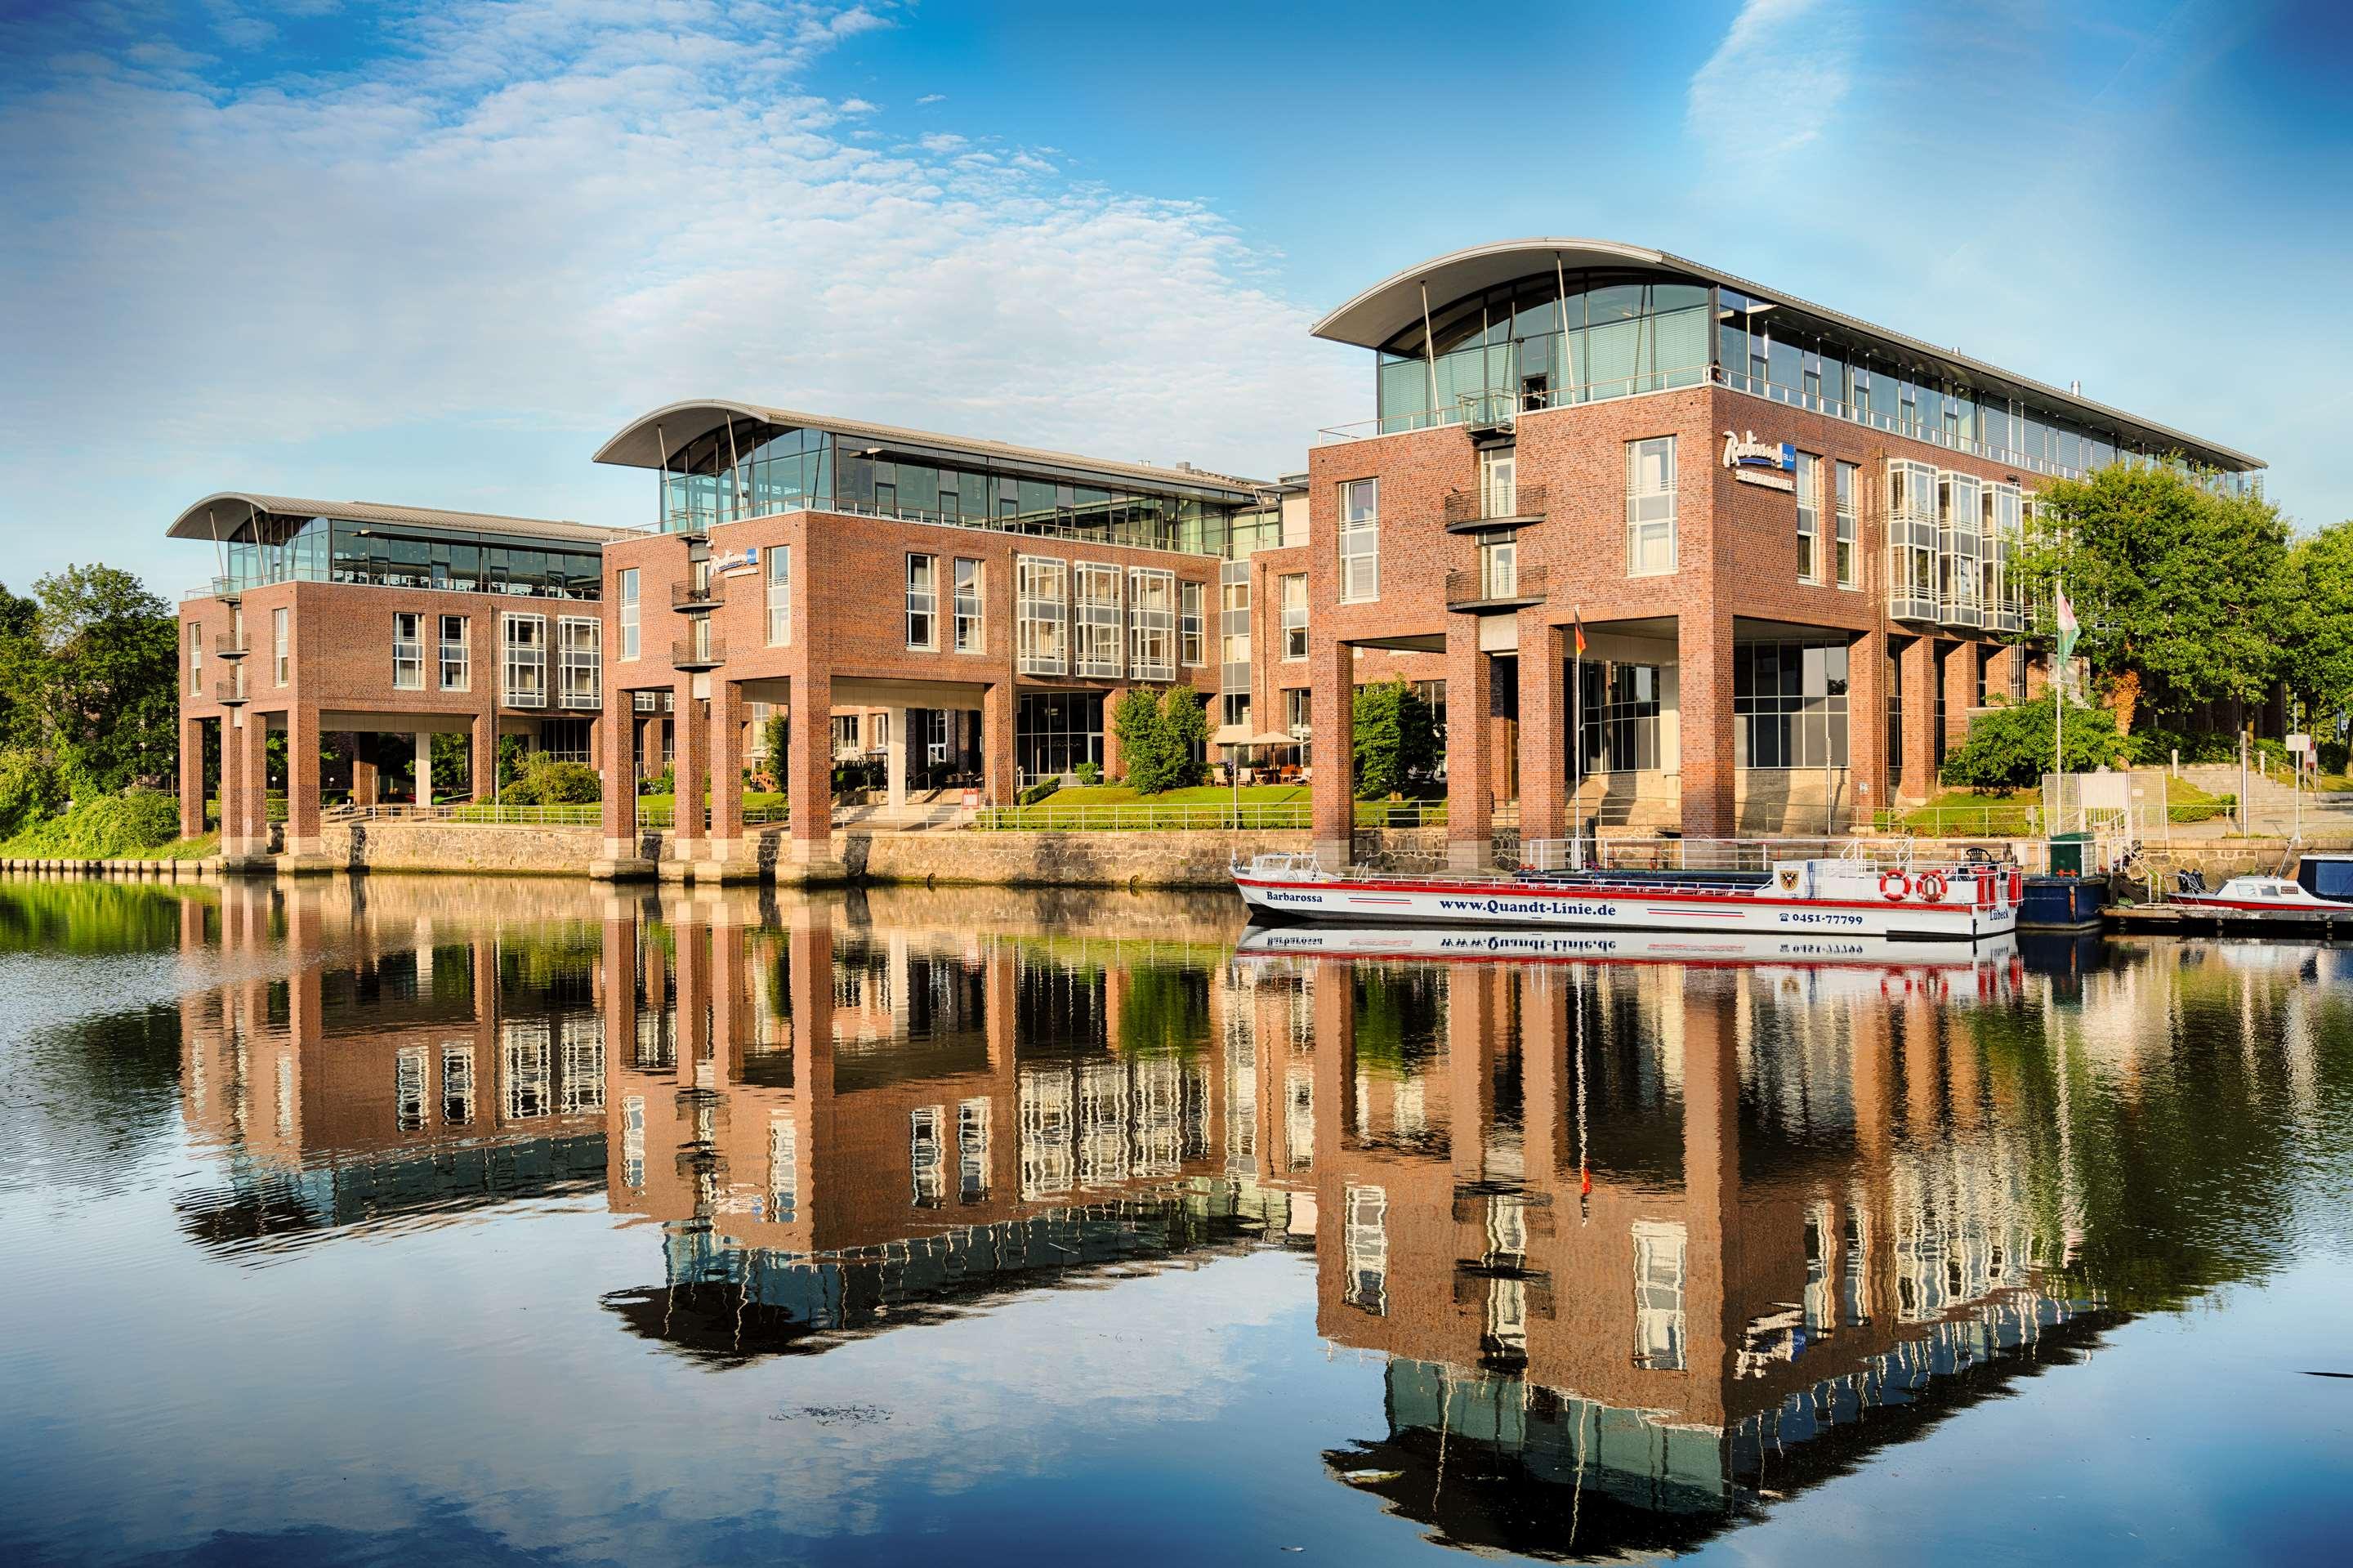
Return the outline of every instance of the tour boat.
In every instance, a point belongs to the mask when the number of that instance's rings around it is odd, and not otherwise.
[[[2019,957],[2015,938],[1890,941],[1884,938],[1704,932],[1541,930],[1451,927],[1439,926],[1252,925],[1235,942],[1237,957],[1262,959],[1302,958],[1413,962],[1443,960],[1554,964],[1597,960],[1618,962],[1893,972],[2000,969]]]
[[[1874,862],[1855,850],[1841,857],[1781,860],[1761,871],[1612,869],[1513,872],[1482,875],[1326,869],[1312,855],[1265,853],[1231,868],[1236,887],[1255,916],[1268,919],[1555,929],[1820,935],[1968,942],[2014,932],[2024,884],[2020,870],[1983,861],[1938,865]]]

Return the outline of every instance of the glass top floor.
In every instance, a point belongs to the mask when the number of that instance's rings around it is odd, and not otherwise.
[[[327,582],[594,601],[601,597],[602,566],[599,548],[522,536],[362,523],[322,516],[308,518],[266,516],[244,523],[219,545],[221,572],[198,595],[219,595],[288,581]]]
[[[1452,301],[1396,335],[1377,351],[1377,421],[1324,431],[1326,439],[1345,439],[1463,422],[1503,423],[1518,412],[1626,397],[1710,382],[2042,474],[2071,478],[2120,461],[2168,465],[2235,494],[2259,487],[2262,470],[2181,451],[2176,442],[2044,404],[2009,387],[1974,386],[1915,354],[1785,305],[1694,278],[1634,269],[1539,273]]]
[[[1104,475],[1103,482],[1030,473],[976,458],[965,461],[944,456],[910,460],[822,429],[741,422],[702,436],[670,457],[659,482],[659,524],[665,533],[691,533],[726,523],[801,510],[817,510],[1214,556],[1247,552],[1264,528],[1272,509],[1153,490]]]

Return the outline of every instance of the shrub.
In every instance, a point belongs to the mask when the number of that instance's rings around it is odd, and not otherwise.
[[[1050,776],[1029,786],[1019,792],[1018,799],[1019,804],[1029,805],[1046,800],[1060,788],[1060,779],[1059,776]]]
[[[1147,689],[1131,688],[1124,694],[1113,711],[1113,723],[1127,782],[1141,795],[1155,795],[1173,787],[1178,775],[1161,704]]]
[[[1162,731],[1171,780],[1170,789],[1201,785],[1207,779],[1206,751],[1208,734],[1205,703],[1199,694],[1187,686],[1171,686],[1165,694],[1160,705]]]
[[[175,797],[159,790],[135,788],[114,794],[96,796],[76,803],[63,814],[41,821],[13,839],[8,848],[24,855],[68,858],[114,858],[171,843],[178,835],[178,805]]]
[[[1430,707],[1410,684],[1400,679],[1358,687],[1354,703],[1354,760],[1356,798],[1375,800],[1400,792],[1410,778],[1435,767],[1435,743]]]
[[[2037,782],[2052,767],[2053,753],[2053,714],[2048,695],[2025,704],[1996,706],[1972,720],[1966,743],[1948,755],[1941,773],[1945,784],[1984,789],[2025,788]],[[2066,710],[2063,750],[2067,771],[2088,771],[2116,763],[2128,749],[2106,710],[2070,703]]]
[[[670,795],[675,793],[675,767],[665,767],[659,773],[642,779],[639,785],[639,793],[653,795]]]
[[[596,771],[583,763],[554,760],[540,753],[533,757],[518,779],[503,791],[502,803],[517,805],[593,804],[601,799],[601,782]]]
[[[65,804],[65,790],[57,768],[38,752],[22,747],[0,750],[0,841],[12,839],[60,811]]]
[[[1101,765],[1091,759],[1080,763],[1074,770],[1079,782],[1082,785],[1092,786],[1102,783],[1103,772]]]
[[[772,786],[779,790],[786,789],[785,780],[789,777],[788,719],[784,714],[773,715],[766,722],[763,733],[763,745]]]

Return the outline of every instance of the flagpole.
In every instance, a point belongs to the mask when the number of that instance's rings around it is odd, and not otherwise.
[[[1572,787],[1572,869],[1584,870],[1581,814],[1582,731],[1581,726],[1582,659],[1584,645],[1580,605],[1574,609],[1572,717],[1570,743]]]

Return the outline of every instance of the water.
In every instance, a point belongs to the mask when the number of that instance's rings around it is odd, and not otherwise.
[[[282,890],[0,883],[0,1254],[13,1331],[0,1340],[0,1559],[15,1563],[1400,1561],[1460,1549],[1577,1560],[1662,1552],[1767,1562],[2298,1562],[2342,1554],[2353,1496],[2353,949],[2204,941],[2061,942],[1968,959],[1525,963],[1236,954],[1239,911],[1226,900],[938,891],[815,900],[622,895],[584,886],[385,878]]]

